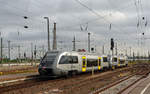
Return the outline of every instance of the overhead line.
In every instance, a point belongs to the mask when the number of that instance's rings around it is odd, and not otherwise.
[[[106,18],[102,16],[96,12],[92,9],[87,6],[79,1],[80,0],[74,0],[77,2],[81,5],[86,8],[99,17],[103,18],[106,22],[110,23],[112,23],[108,21],[105,19]]]
[[[109,21],[105,19],[105,17],[102,16],[98,13],[84,4],[78,0],[74,0],[82,6],[86,8],[97,16],[102,18],[103,20],[104,18],[104,22],[105,20],[107,24],[108,23],[112,25],[112,22]],[[117,28],[122,31],[124,31],[120,28]],[[113,23],[113,25],[114,25],[114,24]]]

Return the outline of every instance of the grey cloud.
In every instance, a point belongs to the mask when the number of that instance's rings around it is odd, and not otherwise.
[[[42,17],[46,16],[50,17],[50,23],[51,41],[52,44],[52,35],[53,23],[56,22],[57,24],[57,40],[60,41],[60,40],[64,41],[63,45],[67,48],[71,50],[72,48],[72,44],[73,36],[75,35],[77,39],[82,42],[77,43],[77,48],[83,48],[87,49],[87,32],[93,33],[92,37],[92,46],[97,45],[98,50],[101,51],[101,46],[106,43],[109,50],[109,44],[111,36],[120,43],[125,42],[128,46],[132,46],[138,49],[137,44],[137,37],[140,37],[140,34],[145,31],[144,23],[142,23],[143,29],[137,28],[137,24],[138,20],[137,17],[137,13],[134,0],[126,0],[79,0],[90,8],[99,13],[99,17],[91,12],[87,9],[79,4],[74,0],[8,0],[0,0],[0,30],[5,41],[10,40],[14,41],[19,44],[26,46],[23,48],[26,49],[29,55],[30,51],[30,44],[32,42],[38,45],[45,45],[45,50],[47,43],[47,37],[46,20]],[[148,33],[149,29],[149,6],[150,1],[142,0],[142,4],[143,8],[142,12],[142,16],[146,17],[148,24],[146,29],[147,31],[145,37],[149,37],[150,34]],[[80,24],[84,29],[88,23],[88,31],[81,31]],[[18,37],[17,33],[19,30],[21,39],[18,42]],[[29,28],[27,29],[23,28],[26,24]],[[112,26],[111,31],[109,26],[111,22]],[[24,19],[23,16],[29,17],[28,19]],[[62,45],[58,42],[59,47]],[[103,15],[104,19],[101,17]]]

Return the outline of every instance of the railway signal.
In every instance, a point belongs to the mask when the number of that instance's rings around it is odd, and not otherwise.
[[[111,38],[111,48],[110,48],[112,52],[112,63],[114,62],[113,58],[114,60],[114,51],[113,53],[114,45],[114,40],[115,39]],[[114,66],[112,66],[112,69],[114,69]]]
[[[111,48],[109,49],[113,50],[114,46],[114,40],[115,39],[111,38]]]

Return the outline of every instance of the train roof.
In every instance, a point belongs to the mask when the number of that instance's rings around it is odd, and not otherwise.
[[[55,51],[48,51],[47,53],[58,53],[58,54],[66,54],[67,55],[68,54],[69,55],[73,54],[73,55],[85,55],[88,56],[89,55],[89,56],[109,57],[109,55],[103,54],[102,55],[98,53],[89,53],[89,52],[77,52],[77,51],[57,51],[56,49]],[[118,57],[118,56],[114,55],[114,57]],[[112,56],[110,55],[110,56]],[[120,57],[120,56],[119,56]],[[122,56],[121,57],[122,57]]]
[[[68,54],[72,54],[85,55],[91,55],[96,56],[94,55],[100,56],[101,56],[101,55],[97,53],[93,53],[83,52],[71,51],[49,51],[46,53],[53,53],[66,54],[64,53]]]

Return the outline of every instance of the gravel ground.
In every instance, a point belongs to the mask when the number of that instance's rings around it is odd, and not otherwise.
[[[26,73],[12,74],[4,75],[0,76],[0,82],[11,80],[19,79],[24,78],[28,78],[34,76],[39,75],[38,72],[29,72],[31,73]]]
[[[25,65],[21,66],[6,66],[0,67],[0,82],[4,81],[13,80],[17,79],[24,78],[34,75],[37,75],[38,73],[38,67],[36,66],[32,66]]]
[[[77,75],[77,76],[70,78],[65,79],[67,78],[52,79],[46,80],[45,81],[33,80],[32,83],[26,83],[22,85],[16,89],[14,89],[10,91],[1,93],[2,94],[39,94],[37,93],[42,94],[53,94],[51,93],[60,94],[86,94],[92,90],[94,90],[95,86],[98,87],[100,86],[98,85],[102,85],[107,84],[107,81],[110,82],[114,81],[116,78],[117,80],[119,75],[118,75],[114,74],[115,75],[117,76],[113,78],[115,79],[113,80],[112,81],[110,75],[111,77],[115,71],[106,71],[108,72],[99,73],[95,73],[95,76],[92,77],[91,74],[89,74]],[[103,77],[106,77],[107,80],[105,80]],[[11,88],[15,87],[13,86],[9,87]],[[97,80],[94,79],[97,78]],[[110,78],[111,79],[107,79],[109,78]],[[103,81],[100,80],[102,80],[103,78]],[[98,83],[100,84],[97,84]]]
[[[8,92],[3,93],[6,94],[87,94],[92,91],[100,87],[102,87],[115,81],[123,77],[123,75],[121,77],[119,71],[123,69],[122,67],[122,69],[118,69],[118,72],[117,70],[113,71],[102,72],[100,73],[95,73],[95,75],[93,76],[90,74],[86,74],[80,75],[70,78],[64,79],[66,78],[56,79],[49,80],[43,81],[35,81],[31,82],[36,85],[34,85],[30,84],[32,83],[27,83],[23,85],[20,86],[20,88],[14,89]],[[128,74],[127,71],[125,71],[121,73],[124,74],[124,76]],[[128,68],[123,68],[126,69]],[[130,75],[130,72],[129,73]]]
[[[4,66],[6,67],[2,66],[4,67],[0,67],[0,76],[5,75],[12,74],[25,73],[33,72],[37,72],[38,68],[37,66]],[[0,78],[0,80],[1,80],[1,79]]]
[[[104,91],[99,93],[100,94],[117,94],[122,90],[125,88],[139,79],[140,79],[140,76],[133,76],[135,77],[131,77],[131,78],[120,83]]]
[[[17,70],[23,69],[34,68],[36,66],[30,66],[26,65],[28,66],[6,66],[0,67],[0,72],[8,71]]]
[[[10,86],[10,91],[8,91],[2,92],[2,88],[0,91],[1,94],[87,94],[98,89],[106,86],[125,77],[127,77],[136,71],[135,69],[137,68],[138,71],[142,71],[141,66],[138,67],[140,68],[135,67],[134,69],[135,71],[130,67],[120,68],[113,71],[102,72],[98,72],[93,76],[90,74],[77,75],[77,76],[70,78],[61,78],[42,80],[44,81],[36,80],[32,80],[30,83],[26,82],[21,85],[18,85],[20,86],[16,88],[12,88],[15,86]],[[126,85],[122,84],[116,89],[116,90],[120,89],[120,91],[122,87]],[[129,83],[133,81],[133,79],[129,81],[127,82]],[[115,94],[115,90],[114,93]],[[112,94],[112,92],[110,93]],[[107,94],[106,92],[105,94]]]

